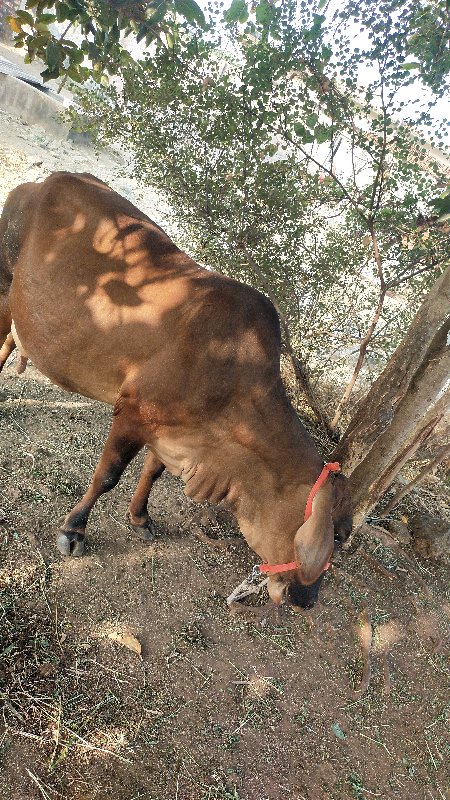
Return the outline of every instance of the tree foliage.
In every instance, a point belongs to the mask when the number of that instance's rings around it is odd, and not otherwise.
[[[405,98],[415,78],[405,66],[409,40],[405,35],[405,3],[348,3],[328,17],[306,2],[275,5],[265,1],[250,10],[241,0],[234,0],[224,16],[203,33],[179,26],[171,48],[158,44],[147,58],[123,67],[121,85],[106,92],[86,93],[82,102],[99,137],[119,141],[132,155],[134,172],[163,193],[169,200],[179,231],[201,262],[250,282],[275,297],[296,348],[309,363],[317,379],[327,369],[348,363],[349,352],[359,353],[354,378],[334,420],[336,425],[364,362],[376,374],[395,347],[413,312],[449,255],[446,221],[439,222],[431,203],[440,192],[446,172],[426,146],[421,132],[429,119]],[[355,24],[358,28],[360,48],[352,45]]]
[[[195,0],[153,0],[149,2],[135,2],[131,0],[39,0],[26,0],[25,7],[10,18],[10,24],[15,37],[16,46],[25,48],[27,52],[26,59],[28,63],[38,57],[47,65],[42,74],[44,81],[64,76],[77,83],[82,83],[92,77],[107,85],[109,75],[118,73],[131,59],[130,54],[123,42],[124,37],[130,37],[138,43],[143,41],[147,46],[155,40],[163,41],[168,45],[172,44],[175,21],[178,16],[191,25],[205,27],[206,23],[203,12]],[[62,31],[55,31],[58,24]]]

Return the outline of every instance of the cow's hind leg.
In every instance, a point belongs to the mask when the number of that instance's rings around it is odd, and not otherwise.
[[[114,488],[126,467],[136,455],[144,445],[141,426],[135,414],[128,414],[125,408],[118,415],[114,416],[111,428],[101,457],[95,470],[92,481],[86,493],[79,503],[73,508],[66,518],[57,539],[57,547],[63,555],[81,556],[84,551],[85,530],[90,512],[99,497]]]
[[[16,347],[16,344],[12,335],[12,333],[8,333],[0,350],[0,372],[1,372],[7,360]]]
[[[155,527],[153,521],[149,515],[147,506],[150,492],[154,482],[162,473],[165,468],[158,458],[149,450],[146,455],[140,478],[136,489],[131,499],[127,515],[129,523],[134,530],[142,535],[147,540],[153,539],[155,535]]]
[[[7,281],[5,276],[2,272],[1,253],[0,254],[0,345],[2,345],[0,351],[0,372],[8,358],[15,348],[16,344],[11,332],[12,320],[9,305],[9,290],[10,280]]]

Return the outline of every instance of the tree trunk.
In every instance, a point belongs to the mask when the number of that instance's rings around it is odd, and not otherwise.
[[[354,506],[354,526],[358,527],[392,483],[398,473],[439,423],[450,408],[450,388],[441,393],[450,373],[450,347],[448,347],[423,370],[421,378],[406,396],[398,407],[394,418],[389,427],[381,434],[364,459],[350,475],[350,485]]]
[[[430,291],[416,315],[405,337],[393,355],[385,369],[370,389],[367,396],[360,402],[346,431],[331,457],[341,462],[348,474],[356,471],[358,467],[366,458],[371,447],[386,433],[386,440],[389,441],[394,424],[401,427],[400,416],[404,418],[403,403],[409,395],[416,397],[416,382],[422,383],[423,374],[434,361],[434,357],[444,348],[450,325],[450,265]],[[430,386],[431,394],[427,405],[425,397],[427,391],[422,389],[424,396],[420,403],[424,413],[433,402],[444,383],[434,389]],[[410,411],[415,416],[415,409],[409,404]],[[406,417],[403,422],[408,425]]]

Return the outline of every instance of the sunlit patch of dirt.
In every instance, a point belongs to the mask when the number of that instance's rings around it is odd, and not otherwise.
[[[125,524],[126,509],[143,459],[131,465],[118,487],[99,502],[90,519],[88,555],[79,560],[61,559],[54,546],[57,529],[88,483],[109,428],[110,409],[55,389],[30,366],[20,378],[9,365],[2,377],[0,400],[2,434],[0,446],[1,518],[0,692],[4,706],[4,723],[0,737],[3,766],[0,799],[13,800],[48,797],[52,800],[168,800],[230,800],[299,800],[371,798],[440,800],[445,790],[448,663],[446,659],[448,615],[448,568],[415,559],[413,565],[430,591],[428,597],[398,555],[379,542],[372,553],[392,575],[378,572],[360,554],[341,553],[335,557],[336,570],[326,576],[319,605],[309,614],[232,616],[225,602],[232,588],[250,573],[256,558],[238,538],[227,517],[220,515],[213,535],[227,540],[227,548],[216,548],[190,531],[190,517],[198,507],[184,496],[180,482],[165,474],[155,485],[149,506],[159,531],[154,543],[143,543]],[[367,690],[358,695],[364,667],[357,625],[365,608],[370,626],[370,678]],[[206,514],[199,521],[208,533]]]

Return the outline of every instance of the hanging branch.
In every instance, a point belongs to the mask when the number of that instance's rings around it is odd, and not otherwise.
[[[331,428],[334,433],[339,421],[346,406],[363,364],[366,354],[368,345],[380,318],[383,307],[386,294],[387,288],[384,278],[383,270],[373,219],[368,224],[373,246],[374,256],[380,281],[380,292],[376,310],[368,329],[360,344],[359,355],[352,375],[339,402],[333,419],[331,423]]]
[[[389,502],[383,511],[381,517],[382,518],[386,517],[393,509],[406,495],[410,494],[413,489],[420,485],[429,474],[432,474],[445,457],[450,454],[450,443],[443,448],[435,458],[427,463],[414,479],[400,489]]]
[[[245,257],[252,270],[257,276],[261,284],[267,293],[277,312],[280,320],[281,327],[283,332],[284,342],[292,364],[297,381],[309,404],[317,420],[323,427],[329,437],[333,434],[328,420],[320,405],[319,401],[312,387],[305,369],[299,358],[295,354],[291,341],[288,326],[285,318],[279,306],[275,295],[272,289],[266,280],[260,268],[255,260],[244,245],[242,247]]]

